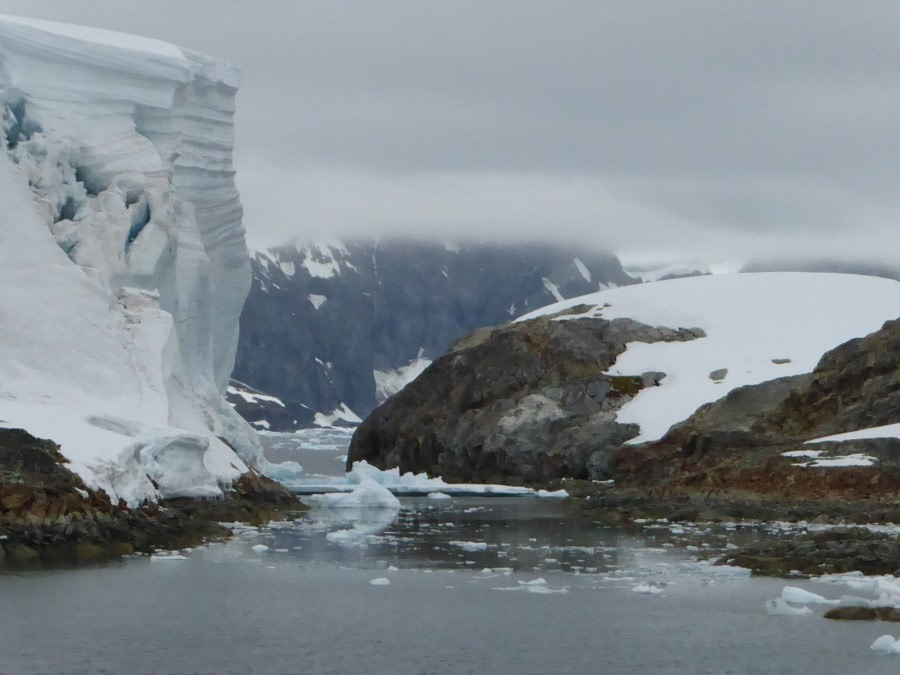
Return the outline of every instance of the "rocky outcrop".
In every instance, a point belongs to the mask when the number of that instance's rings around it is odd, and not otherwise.
[[[0,429],[0,566],[69,565],[95,562],[138,552],[150,552],[157,548],[174,549],[197,544],[207,539],[228,537],[228,530],[218,523],[238,521],[261,523],[306,508],[281,485],[252,471],[243,475],[223,498],[210,500],[176,499],[129,508],[123,503],[113,504],[105,492],[89,488],[79,476],[68,469],[57,445],[50,441],[38,439],[20,429]]]
[[[896,574],[900,567],[900,550],[898,537],[874,532],[861,527],[839,527],[831,529],[747,546],[728,553],[719,560],[717,564],[726,564],[751,568],[756,575],[773,576],[788,576],[792,573],[815,574],[830,574],[857,571],[867,575],[884,574]],[[874,611],[869,615],[852,616],[837,614],[826,618],[847,619],[859,618],[872,619],[879,618]]]
[[[893,320],[869,336],[849,341],[824,354],[812,374],[777,380],[735,390],[721,400],[701,408],[686,421],[674,427],[658,442],[624,449],[616,454],[614,474],[623,485],[652,486],[655,491],[702,491],[708,494],[740,490],[786,496],[812,498],[828,495],[851,498],[896,496],[900,490],[900,438],[861,439],[804,445],[807,440],[850,431],[900,422],[900,320]],[[862,454],[872,458],[872,466],[816,467],[798,457],[784,456],[788,452],[820,450],[823,458]]]
[[[627,376],[604,375],[629,342],[690,340],[704,335],[697,329],[659,329],[627,319],[602,319],[556,320],[558,315],[476,331],[459,342],[450,352],[433,363],[421,376],[371,414],[355,432],[348,455],[348,467],[360,459],[383,468],[400,467],[401,471],[427,472],[451,481],[538,483],[564,478],[607,478],[613,451],[638,433],[637,426],[616,423],[616,411],[644,387],[655,385],[665,373],[638,373]],[[585,308],[575,306],[567,312],[576,315]]]
[[[564,297],[571,298],[608,286],[634,284],[614,255],[547,246],[471,244],[457,247],[435,242],[385,239],[324,244],[300,243],[276,247],[252,256],[253,284],[241,318],[241,332],[234,373],[235,379],[282,401],[283,406],[261,398],[251,404],[235,395],[229,398],[251,423],[266,422],[273,431],[313,425],[316,413],[329,417],[343,405],[362,417],[415,376],[429,362],[441,355],[459,338],[475,328],[498,324]]]

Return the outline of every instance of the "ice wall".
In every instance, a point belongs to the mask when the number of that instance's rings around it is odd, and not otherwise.
[[[131,501],[156,494],[148,475],[164,494],[210,494],[262,458],[254,434],[223,400],[237,345],[238,319],[251,279],[232,161],[234,97],[239,79],[234,68],[223,62],[155,40],[68,25],[0,16],[0,94],[5,150],[0,157],[0,311],[0,421],[55,439],[87,479]]]

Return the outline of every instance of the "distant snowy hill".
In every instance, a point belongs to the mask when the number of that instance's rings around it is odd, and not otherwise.
[[[93,29],[0,16],[0,105],[4,143],[0,155],[0,410],[1,424],[55,440],[85,482],[132,503],[159,495],[217,495],[251,463],[261,462],[261,450],[251,429],[223,400],[237,345],[238,318],[251,281],[241,221],[242,210],[232,175],[232,117],[238,73],[226,63],[153,40]]]
[[[656,461],[641,454],[644,442],[655,441],[707,404],[734,393],[729,404],[704,410],[730,432],[772,411],[797,387],[796,410],[788,408],[787,422],[805,423],[806,408],[817,408],[820,418],[846,417],[840,425],[809,425],[793,439],[799,443],[835,432],[860,431],[883,438],[894,435],[898,412],[890,397],[897,391],[893,351],[897,333],[881,326],[900,315],[900,282],[856,275],[801,273],[760,273],[698,276],[611,289],[549,305],[508,324],[478,332],[441,357],[417,379],[370,414],[354,433],[346,463],[364,460],[377,467],[427,473],[458,482],[486,481],[528,484],[571,478],[620,480],[634,470],[650,485],[669,469],[681,467],[686,481],[713,479],[690,467],[708,451],[702,444]],[[789,435],[787,423],[754,437],[757,448]],[[809,377],[826,353],[841,345],[841,358]],[[718,436],[725,455],[736,436]],[[819,383],[804,394],[801,386],[812,381]],[[866,394],[869,375],[876,395]],[[862,400],[865,407],[844,413]]]
[[[299,241],[252,255],[253,285],[241,318],[241,332],[234,373],[233,391],[254,389],[277,398],[280,403],[250,401],[233,392],[229,398],[246,418],[262,428],[284,429],[321,424],[352,424],[412,379],[457,339],[475,328],[503,322],[548,303],[609,287],[636,283],[623,270],[616,256],[577,249],[531,245],[455,245],[414,241],[386,240],[312,244]]]
[[[630,442],[657,440],[675,423],[685,419],[703,404],[716,400],[736,388],[785,376],[811,372],[823,353],[846,341],[875,331],[886,321],[900,316],[900,283],[888,279],[856,275],[815,273],[751,273],[694,277],[611,290],[551,305],[521,317],[520,321],[550,314],[578,305],[587,305],[583,312],[559,320],[576,320],[580,317],[599,317],[609,320],[625,317],[654,326],[699,327],[708,335],[704,338],[682,343],[630,343],[609,372],[616,375],[637,374],[653,371],[666,373],[657,386],[644,389],[617,414],[618,422],[639,424],[641,433]]]

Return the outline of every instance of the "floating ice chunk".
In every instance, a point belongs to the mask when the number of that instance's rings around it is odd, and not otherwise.
[[[537,491],[537,496],[541,498],[566,498],[570,495],[565,489],[561,489],[554,491],[549,491],[541,489]]]
[[[537,594],[563,594],[568,593],[568,588],[551,589],[544,578],[538,578],[530,581],[517,581],[518,585],[514,587],[493,587],[492,590],[505,591],[522,591]]]
[[[428,499],[441,500],[452,499],[451,495],[441,492],[432,492],[427,495]]]
[[[299,463],[292,461],[285,461],[278,463],[269,463],[265,468],[264,472],[266,476],[280,482],[285,483],[304,478],[304,472],[303,468]]]
[[[400,501],[387,488],[366,476],[362,476],[356,488],[351,493],[335,493],[310,496],[310,501],[323,508],[375,508],[400,509]]]
[[[657,585],[653,584],[638,584],[640,585],[633,586],[630,590],[633,592],[646,594],[657,595],[663,593],[663,588]]]
[[[187,560],[188,558],[184,555],[165,552],[157,552],[150,556],[151,561],[168,560]]]
[[[769,615],[794,616],[808,615],[812,614],[812,610],[807,607],[802,607],[798,608],[790,605],[783,598],[769,599],[765,603],[766,608]]]
[[[552,589],[546,586],[526,586],[525,588],[526,592],[540,594],[562,593],[563,594],[568,593],[568,588]]]
[[[391,583],[389,579],[383,577],[377,578],[370,581],[370,585],[377,586],[385,586]]]
[[[488,544],[484,542],[458,541],[449,541],[448,543],[453,546],[459,547],[465,551],[470,552],[486,550],[488,548]]]
[[[819,604],[836,605],[840,603],[840,600],[830,600],[820,595],[801,588],[790,586],[785,586],[782,591],[781,598],[787,602],[798,604]]]
[[[269,546],[262,544],[257,544],[251,547],[254,552],[263,552],[269,550]]]
[[[877,638],[870,646],[870,650],[883,654],[900,653],[900,640],[896,640],[890,635],[885,634]]]

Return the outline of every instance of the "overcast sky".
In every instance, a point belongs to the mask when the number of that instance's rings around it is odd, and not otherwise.
[[[214,2],[206,0],[0,0],[0,12],[78,23],[148,35],[228,59],[244,72],[236,119],[236,162],[249,244],[257,249],[296,236],[408,233],[452,239],[482,237],[561,240],[605,247],[629,260],[733,260],[790,255],[857,258],[897,263],[900,247],[900,2],[760,2],[540,2],[510,1]]]

